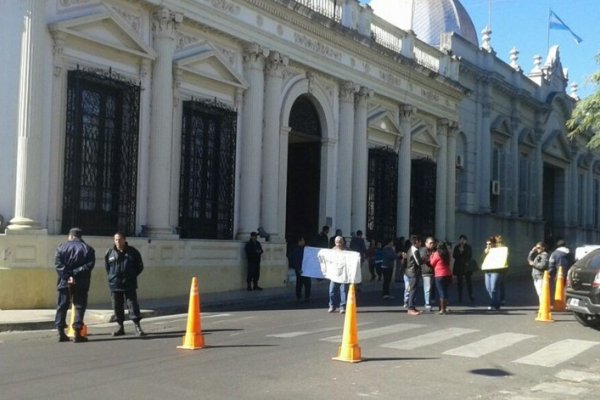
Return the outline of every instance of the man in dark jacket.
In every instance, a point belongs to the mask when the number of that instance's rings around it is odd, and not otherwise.
[[[260,277],[260,262],[263,251],[261,244],[257,241],[258,232],[251,232],[250,239],[245,246],[245,251],[247,258],[247,291],[258,290],[262,290],[262,288],[257,284]]]
[[[558,239],[556,243],[556,248],[551,254],[549,260],[549,273],[553,278],[556,274],[559,267],[563,267],[563,277],[567,277],[567,272],[574,262],[574,257],[567,245],[566,241],[562,239]]]
[[[58,246],[55,255],[55,268],[58,275],[57,285],[58,297],[55,324],[59,337],[59,342],[65,342],[70,340],[64,331],[66,324],[66,315],[72,301],[75,311],[73,326],[75,333],[74,342],[84,342],[88,339],[80,334],[86,309],[91,273],[95,264],[95,250],[82,240],[82,231],[78,228],[71,228],[68,235],[68,241]]]
[[[137,277],[144,269],[142,258],[138,250],[131,246],[126,242],[126,237],[123,233],[119,232],[114,235],[114,246],[106,251],[105,258],[105,266],[108,277],[108,283],[111,294],[113,308],[116,320],[119,326],[118,330],[114,331],[112,336],[121,336],[125,334],[124,325],[124,304],[126,300],[129,311],[130,319],[134,322],[136,334],[141,337],[145,335],[140,325],[141,316],[140,309],[137,298]]]

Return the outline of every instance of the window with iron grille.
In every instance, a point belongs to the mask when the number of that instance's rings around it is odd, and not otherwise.
[[[388,148],[373,148],[369,150],[367,209],[367,239],[384,242],[396,238],[397,194],[398,170],[398,156],[394,151]]]
[[[66,233],[73,226],[81,227],[87,235],[111,235],[120,230],[127,235],[135,235],[139,104],[140,86],[124,80],[110,71],[106,72],[84,71],[79,69],[68,72],[67,109],[65,143],[62,232]]]
[[[233,239],[233,228],[235,177],[236,130],[237,113],[226,106],[217,102],[185,101],[183,105],[180,194],[179,215],[180,237],[184,238]]]

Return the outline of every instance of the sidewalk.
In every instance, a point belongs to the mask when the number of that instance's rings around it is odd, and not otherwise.
[[[200,294],[201,311],[217,310],[242,306],[245,308],[264,305],[273,302],[295,302],[295,282],[288,286],[275,288],[266,288],[262,291],[250,291],[244,290],[214,293]],[[14,331],[53,329],[54,325],[55,309],[22,309],[20,310],[0,310],[0,332]],[[142,308],[142,314],[145,318],[173,314],[187,313],[189,304],[189,292],[180,297],[164,299],[146,299],[140,296],[139,301]],[[111,322],[113,317],[112,306],[108,303],[101,305],[95,305],[86,310],[85,321],[87,325],[101,324]],[[328,295],[328,281],[324,280],[320,282],[313,280],[311,299],[326,299]],[[380,290],[380,285],[369,285],[374,290]]]

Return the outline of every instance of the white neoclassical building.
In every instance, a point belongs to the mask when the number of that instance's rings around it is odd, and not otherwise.
[[[310,239],[325,224],[346,234],[360,229],[377,241],[417,233],[452,240],[464,232],[476,243],[491,234],[503,234],[517,257],[523,257],[534,241],[564,236],[572,243],[596,240],[600,226],[597,206],[600,189],[599,159],[581,144],[567,142],[564,125],[576,100],[565,93],[567,82],[556,47],[526,70],[521,68],[516,50],[507,64],[494,53],[489,31],[479,40],[470,18],[457,0],[399,3],[398,16],[411,14],[409,22],[378,17],[376,0],[372,8],[351,0],[28,0],[2,2],[1,88],[0,163],[0,213],[5,221],[0,239],[0,308],[48,307],[54,305],[54,249],[71,226],[79,226],[98,253],[89,302],[107,302],[102,257],[117,229],[127,233],[129,242],[141,250],[147,267],[140,282],[140,297],[170,297],[187,293],[191,276],[199,276],[201,292],[237,290],[246,282],[243,246],[250,232],[262,228],[270,238],[265,242],[261,286],[282,286],[287,278],[286,242],[302,235]]]

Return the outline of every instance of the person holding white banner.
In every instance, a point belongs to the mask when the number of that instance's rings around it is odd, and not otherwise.
[[[492,236],[486,241],[485,257],[480,269],[485,272],[485,283],[490,299],[490,304],[487,310],[500,310],[501,305],[500,290],[501,282],[503,278],[505,270],[508,268],[508,248],[502,244],[498,245],[497,237]]]
[[[329,307],[328,312],[333,313],[338,307],[341,314],[345,313],[347,288],[350,283],[361,283],[361,257],[360,253],[345,250],[345,239],[341,236],[336,236],[334,240],[335,246],[332,250],[320,250],[318,254],[319,262],[323,276],[330,280],[329,293]]]

